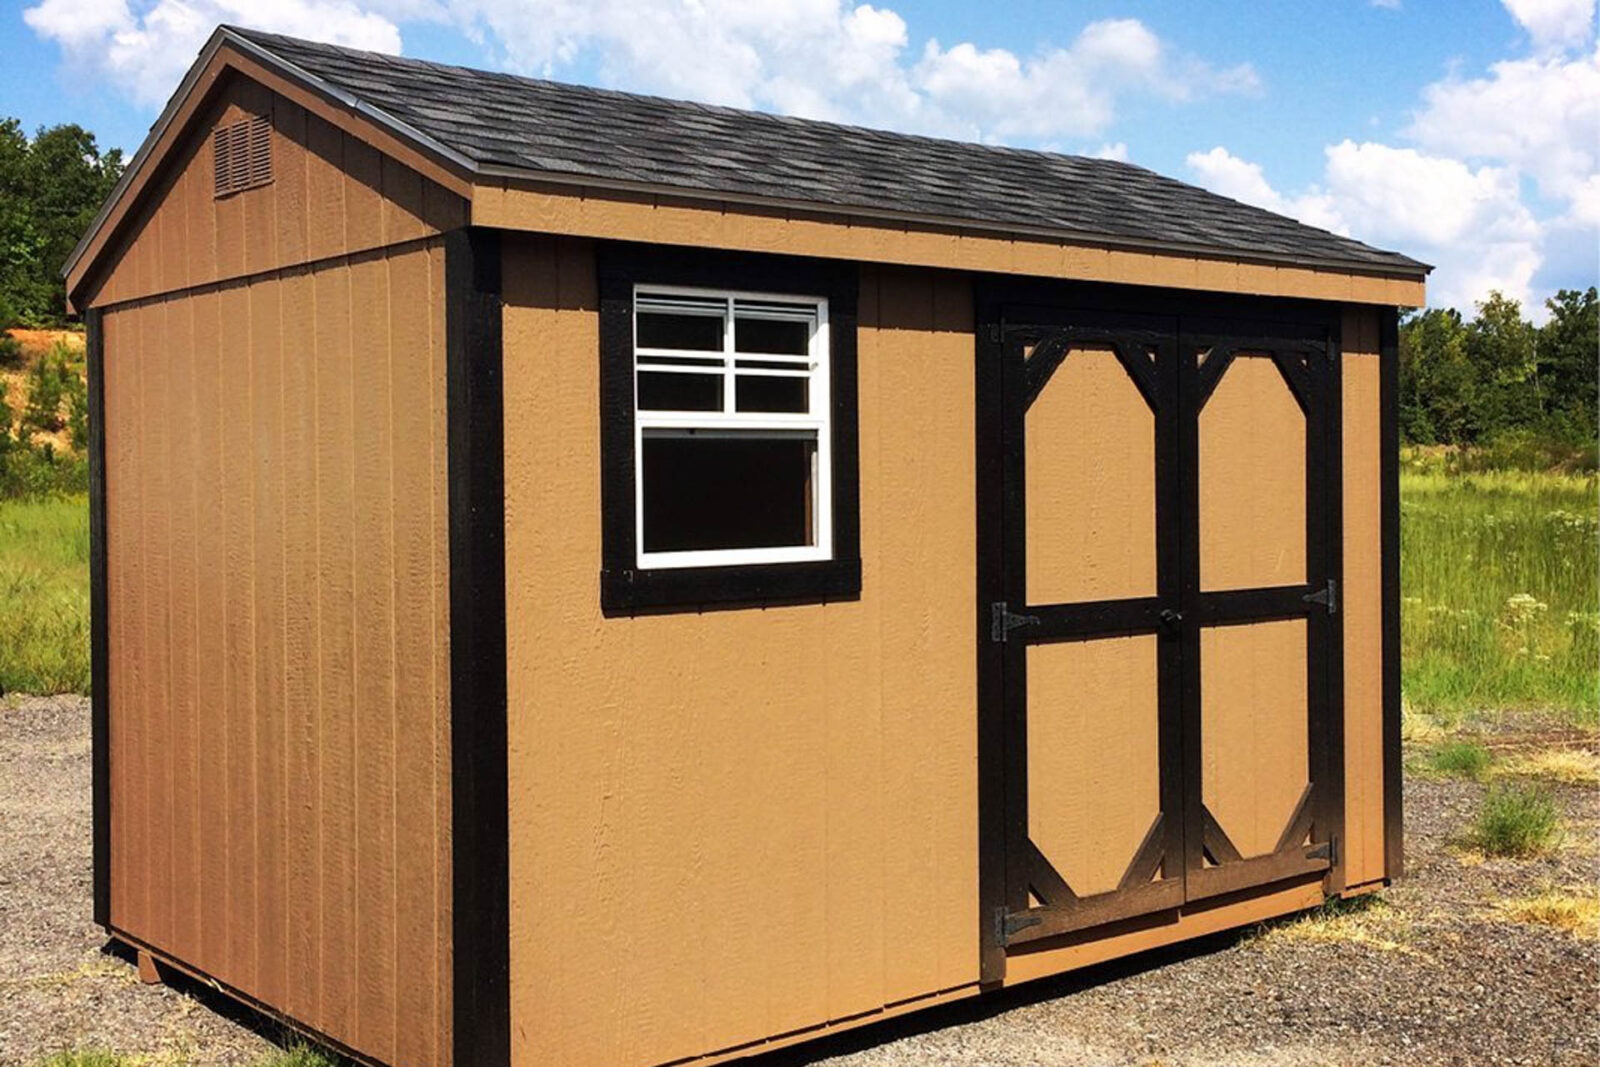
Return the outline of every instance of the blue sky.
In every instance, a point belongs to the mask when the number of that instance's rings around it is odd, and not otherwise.
[[[25,0],[0,15],[8,64],[0,68],[0,114],[16,114],[27,127],[76,120],[131,153],[212,26],[226,21],[438,60],[921,132],[1086,153],[1107,153],[1437,264],[1430,301],[1464,308],[1496,287],[1536,307],[1556,288],[1593,285],[1600,270],[1600,51],[1596,45],[1594,0],[1271,0],[1231,5],[1155,0],[1068,3],[1016,0],[856,5],[838,0],[685,0],[647,5],[633,0]]]

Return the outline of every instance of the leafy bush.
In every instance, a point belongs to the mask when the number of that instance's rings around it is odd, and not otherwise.
[[[8,333],[0,332],[0,369],[14,369],[20,367],[23,361],[23,350],[21,344]],[[0,299],[0,316],[4,316],[4,302]]]
[[[1496,786],[1489,789],[1470,833],[1469,843],[1486,854],[1521,857],[1536,855],[1549,850],[1557,840],[1560,824],[1554,802],[1546,791],[1538,787]]]
[[[1473,741],[1462,740],[1447,743],[1433,750],[1430,757],[1430,764],[1434,770],[1440,773],[1478,779],[1487,771],[1492,761],[1491,753],[1482,745]]]

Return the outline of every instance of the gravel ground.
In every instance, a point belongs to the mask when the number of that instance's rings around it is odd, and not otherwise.
[[[1555,853],[1532,861],[1482,860],[1451,844],[1475,812],[1484,787],[1471,782],[1412,777],[1407,780],[1407,876],[1377,903],[1331,920],[1280,923],[1262,930],[1218,937],[873,1027],[763,1058],[761,1066],[825,1063],[833,1067],[976,1065],[1047,1067],[1302,1067],[1351,1064],[1524,1064],[1542,1067],[1600,1064],[1597,943],[1556,929],[1507,921],[1495,902],[1556,887],[1593,887],[1597,880],[1600,793],[1591,787],[1551,786],[1567,820],[1564,840]],[[0,703],[0,1064],[25,1065],[63,1048],[96,1047],[150,1055],[155,1063],[250,1065],[271,1047],[248,1014],[201,990],[141,986],[129,962],[102,953],[103,938],[90,920],[88,703],[75,697]],[[1492,739],[1499,752],[1526,743],[1572,745],[1571,735],[1501,732]]]

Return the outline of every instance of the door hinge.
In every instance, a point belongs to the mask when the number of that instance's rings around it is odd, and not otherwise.
[[[1314,593],[1307,594],[1302,598],[1305,602],[1322,604],[1326,607],[1329,614],[1336,614],[1338,610],[1338,589],[1336,580],[1329,579],[1324,589]]]
[[[1004,643],[1008,641],[1010,632],[1021,627],[1038,624],[1040,620],[1037,616],[1012,614],[1007,609],[1007,602],[1002,601],[991,603],[991,638],[993,642]]]
[[[1013,913],[1004,907],[997,907],[995,911],[995,941],[1001,947],[1008,945],[1011,936],[1027,928],[1041,924],[1043,920],[1041,916],[1022,913]]]
[[[1326,841],[1312,845],[1306,850],[1305,855],[1307,859],[1326,859],[1331,866],[1338,864],[1338,838],[1335,834]]]

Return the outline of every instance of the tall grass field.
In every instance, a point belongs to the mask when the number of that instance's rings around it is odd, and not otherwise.
[[[87,693],[90,685],[88,586],[89,543],[87,497],[77,495],[23,500],[0,500],[0,694],[15,692],[42,694],[68,692]]]
[[[1402,685],[1408,709],[1453,723],[1468,715],[1492,715],[1512,709],[1541,711],[1578,726],[1600,722],[1600,578],[1596,578],[1600,538],[1596,475],[1500,471],[1460,474],[1432,468],[1418,456],[1409,455],[1401,474]]]
[[[1508,710],[1537,710],[1581,726],[1600,722],[1600,526],[1595,475],[1496,471],[1461,473],[1431,467],[1422,456],[1409,454],[1401,475],[1403,686],[1408,709],[1453,724],[1468,716],[1492,716]],[[87,692],[89,684],[87,587],[88,537],[86,498],[70,497],[0,502],[0,692]]]

